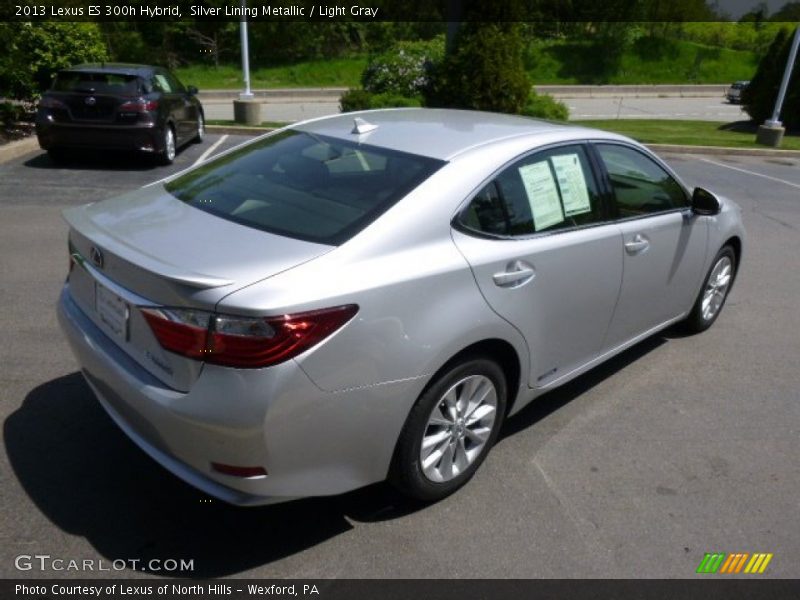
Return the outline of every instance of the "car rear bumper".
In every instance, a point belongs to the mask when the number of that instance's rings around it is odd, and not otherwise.
[[[38,118],[36,124],[36,131],[40,147],[45,150],[61,148],[79,148],[109,150],[134,151],[150,153],[158,153],[164,150],[161,129],[151,124],[124,125],[104,124],[84,124],[64,123]]]
[[[185,393],[167,388],[134,361],[111,340],[84,314],[71,297],[66,283],[59,300],[58,319],[88,383],[111,418],[145,452],[173,474],[215,498],[237,505],[264,505],[298,497],[339,494],[386,478],[397,436],[410,406],[425,383],[418,378],[337,393],[320,391],[293,360],[262,370],[238,370],[206,365],[190,391]],[[263,466],[267,476],[245,478],[222,474],[212,469],[211,462],[248,467]]]

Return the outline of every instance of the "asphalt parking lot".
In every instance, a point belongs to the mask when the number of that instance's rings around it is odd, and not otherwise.
[[[310,499],[269,507],[243,510],[212,502],[156,465],[119,431],[95,401],[57,327],[54,305],[67,269],[66,227],[59,215],[63,208],[112,196],[191,166],[221,138],[212,134],[203,145],[187,147],[168,169],[126,156],[95,156],[58,168],[39,152],[0,166],[0,264],[3,343],[0,347],[0,417],[3,423],[0,465],[0,577],[113,577],[120,572],[16,571],[13,560],[20,554],[45,554],[69,560],[193,559],[193,573],[125,570],[124,576],[268,577],[305,578],[350,577],[500,577],[692,577],[705,552],[773,552],[766,577],[800,578],[800,374],[800,159],[672,155],[666,158],[689,184],[702,184],[741,203],[749,237],[738,281],[719,320],[706,334],[688,338],[667,330],[532,404],[506,424],[503,436],[471,484],[439,504],[422,508],[405,504],[383,483],[338,497]],[[214,148],[215,153],[245,140],[231,135]]]

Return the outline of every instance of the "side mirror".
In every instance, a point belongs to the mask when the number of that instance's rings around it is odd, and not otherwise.
[[[720,213],[721,207],[720,203],[715,195],[701,187],[698,187],[693,190],[691,205],[692,210],[695,214],[705,216],[712,216]]]
[[[199,92],[198,88],[195,86],[191,86],[191,85],[187,87],[187,91],[189,95],[193,96],[198,94]]]

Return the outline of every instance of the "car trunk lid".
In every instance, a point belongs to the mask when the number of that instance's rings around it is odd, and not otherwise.
[[[70,227],[70,251],[77,266],[70,275],[70,290],[72,297],[97,326],[152,374],[174,389],[187,390],[199,373],[200,363],[162,350],[139,309],[145,306],[171,306],[213,311],[217,303],[229,293],[313,259],[329,251],[331,246],[296,240],[250,228],[187,205],[166,192],[160,183],[101,203],[68,209],[63,214]]]

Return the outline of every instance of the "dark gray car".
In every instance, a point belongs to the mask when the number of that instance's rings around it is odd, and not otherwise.
[[[105,64],[84,64],[60,71],[54,79],[52,87],[41,98],[36,117],[36,130],[40,146],[56,161],[63,159],[67,150],[86,148],[109,150],[131,150],[155,155],[162,163],[169,164],[174,160],[177,148],[192,141],[202,141],[204,133],[204,113],[195,86],[186,87],[170,72],[160,67],[140,65],[103,63]]]

